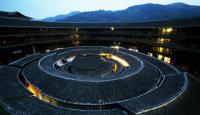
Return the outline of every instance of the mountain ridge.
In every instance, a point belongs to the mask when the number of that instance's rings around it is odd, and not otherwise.
[[[12,12],[0,11],[0,17],[3,18],[7,18],[16,19],[20,19],[29,20],[33,18],[26,16],[23,14],[17,11]]]
[[[72,12],[71,12],[67,14],[62,14],[50,17],[49,17],[42,19],[42,21],[51,22],[53,22],[60,19],[72,16],[76,15],[82,12],[78,11],[74,11]]]
[[[111,11],[102,10],[85,12],[80,12],[75,15],[73,15],[62,18],[53,21],[56,21],[54,22],[71,23],[118,23],[135,23],[152,21],[169,20],[178,19],[182,19],[195,17],[199,17],[200,15],[200,6],[190,5],[183,3],[176,3],[164,5],[158,4],[147,3],[147,4],[131,6],[123,10]]]

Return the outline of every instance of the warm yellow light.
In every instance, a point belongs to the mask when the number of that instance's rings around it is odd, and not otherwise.
[[[169,63],[170,63],[171,59],[172,58],[166,57],[164,57],[164,62]]]
[[[26,80],[27,85],[25,85],[27,90],[31,92],[33,95],[34,96],[43,101],[54,105],[58,105],[58,101],[55,99],[45,95],[41,94],[39,90],[33,85],[27,81]]]
[[[156,47],[154,50],[161,53],[166,53],[167,54],[171,53],[171,50],[167,48],[160,47]]]
[[[80,38],[80,35],[76,34],[75,33],[74,38]]]
[[[166,32],[167,31],[169,33],[171,33],[173,30],[173,28],[167,28]]]
[[[104,56],[108,58],[110,58],[112,54],[105,53],[101,53],[100,56]]]
[[[159,47],[158,50],[159,52],[163,53],[164,48],[163,47]]]
[[[121,64],[126,67],[130,66],[129,65],[126,61],[114,55],[112,55],[111,58],[112,59],[119,62]]]
[[[162,28],[162,33],[165,34],[173,32],[173,28],[169,28],[171,27],[167,28]]]
[[[42,99],[41,93],[40,92],[36,87],[29,83],[28,82],[27,90],[29,90],[32,94],[40,99]]]
[[[153,57],[153,53],[148,52],[148,55],[152,57]]]
[[[112,46],[110,47],[118,50],[120,47],[117,45],[116,46]]]
[[[101,53],[100,56],[105,56],[110,59],[112,59],[118,62],[125,67],[129,67],[129,65],[126,61],[119,57],[108,53]]]
[[[116,72],[118,68],[116,63],[115,65],[114,63],[113,68],[113,72]]]
[[[57,105],[57,101],[54,99],[47,96],[43,95],[42,100],[48,103],[55,105]]]
[[[162,55],[158,55],[158,60],[162,60],[163,56]]]
[[[163,43],[164,41],[164,39],[162,37],[160,40],[160,43]]]
[[[157,43],[166,43],[172,41],[170,39],[162,38],[157,38]]]

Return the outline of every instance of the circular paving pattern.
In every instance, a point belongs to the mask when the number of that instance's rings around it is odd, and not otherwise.
[[[123,48],[117,49],[100,46],[82,46],[77,47],[71,47],[64,49],[43,54],[36,54],[21,59],[0,68],[0,75],[7,76],[0,82],[7,81],[5,85],[0,85],[0,88],[5,88],[6,93],[0,94],[1,102],[5,105],[5,109],[14,114],[19,112],[20,114],[23,113],[33,114],[31,110],[41,113],[41,111],[47,112],[56,111],[54,114],[114,114],[112,115],[121,114],[138,114],[161,108],[169,103],[171,103],[176,100],[180,95],[186,91],[188,82],[186,73],[182,73],[172,66],[141,53],[127,50]],[[19,99],[11,101],[3,101],[7,98],[14,95],[23,97]],[[28,103],[33,103],[30,111],[29,109],[25,109]],[[15,104],[19,102],[24,104]]]

